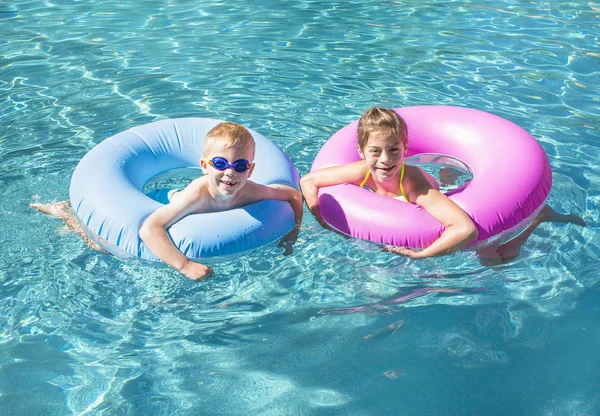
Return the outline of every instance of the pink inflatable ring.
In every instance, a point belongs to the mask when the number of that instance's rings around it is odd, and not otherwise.
[[[395,109],[407,122],[409,143],[406,157],[421,154],[436,154],[448,156],[462,161],[473,175],[473,179],[447,195],[471,216],[479,231],[479,239],[469,246],[473,249],[509,240],[524,230],[535,218],[543,207],[551,189],[552,179],[550,164],[544,151],[538,142],[522,128],[505,119],[479,110],[446,106],[417,106]],[[362,239],[379,243],[418,248],[426,247],[439,237],[444,226],[418,206],[379,195],[349,183],[319,189],[319,208],[325,221],[340,232]],[[324,145],[315,159],[311,171],[335,165],[341,165],[360,160],[357,150],[357,120],[336,132]]]

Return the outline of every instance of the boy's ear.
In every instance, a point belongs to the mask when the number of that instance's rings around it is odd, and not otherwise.
[[[365,159],[363,151],[357,143],[357,149],[358,153],[361,158],[362,159],[364,160]]]
[[[255,166],[255,163],[252,163],[249,168],[248,171],[248,176],[249,178],[252,174]]]
[[[201,158],[203,159],[200,159],[200,166],[202,170],[203,174],[207,174],[208,163],[206,162],[205,158]]]

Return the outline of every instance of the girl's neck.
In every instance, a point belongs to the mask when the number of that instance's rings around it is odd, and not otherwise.
[[[391,197],[396,197],[401,195],[400,188],[400,175],[396,176],[385,181],[379,181],[371,171],[371,176],[376,187],[375,192],[380,195]]]

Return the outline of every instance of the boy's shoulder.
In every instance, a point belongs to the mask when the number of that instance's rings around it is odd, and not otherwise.
[[[266,199],[281,199],[283,195],[287,193],[289,189],[294,189],[287,185],[277,184],[266,185],[260,184],[249,180],[240,192],[244,192],[241,199],[246,203],[258,202],[258,201]]]
[[[202,176],[193,180],[193,181],[189,183],[185,189],[185,191],[188,191],[192,193],[196,193],[200,195],[197,196],[202,196],[202,194],[208,190],[208,181],[206,176]]]
[[[205,176],[195,179],[187,185],[183,191],[177,193],[174,197],[176,197],[184,203],[188,204],[202,200],[206,199],[207,195],[210,196],[210,194],[208,191],[208,182]]]
[[[255,182],[251,180],[248,180],[244,189],[245,192],[268,191],[273,190],[277,191],[283,188],[293,188],[291,185],[275,183],[271,184],[262,184]]]
[[[240,191],[242,196],[246,199],[251,199],[254,197],[258,197],[266,190],[264,189],[269,187],[266,185],[260,184],[251,180],[247,180],[245,185]]]

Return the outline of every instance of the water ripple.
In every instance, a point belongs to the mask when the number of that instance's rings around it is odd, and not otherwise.
[[[565,413],[592,413],[598,406],[585,371],[569,374],[560,365],[582,368],[577,357],[590,357],[598,332],[594,319],[598,279],[600,181],[596,167],[599,156],[598,7],[592,2],[431,2],[262,2],[210,3],[151,1],[143,7],[110,0],[79,1],[14,1],[0,10],[0,96],[0,229],[0,364],[10,377],[0,377],[2,405],[16,413],[45,414],[92,413],[171,414],[282,414],[379,414],[382,408],[396,414],[428,414],[444,409],[465,391],[489,398],[486,370],[504,381],[502,393],[495,390],[499,412],[537,414],[555,406]],[[29,202],[67,199],[70,175],[81,157],[102,140],[130,127],[164,118],[192,116],[222,118],[244,123],[269,137],[288,153],[302,175],[308,172],[319,147],[335,132],[375,104],[393,107],[423,104],[446,104],[482,109],[514,121],[533,134],[547,152],[554,174],[549,203],[558,210],[585,216],[587,228],[543,223],[526,243],[518,259],[504,266],[482,267],[473,252],[416,262],[381,252],[378,246],[328,233],[307,213],[294,255],[285,257],[276,244],[216,267],[215,277],[203,284],[192,283],[165,267],[146,267],[88,251],[77,237],[64,232],[61,222],[28,209]],[[481,413],[478,402],[464,399],[462,412]],[[566,338],[578,341],[578,350],[562,344]],[[409,402],[394,399],[401,396],[423,399]],[[561,392],[551,398],[540,391]],[[556,374],[568,379],[554,382]]]

